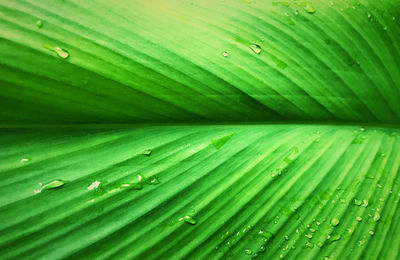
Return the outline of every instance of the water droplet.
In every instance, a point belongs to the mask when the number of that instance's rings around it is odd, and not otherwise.
[[[304,8],[306,12],[310,14],[314,14],[316,12],[315,8],[310,4],[312,3],[306,3],[305,8]]]
[[[58,188],[63,186],[66,182],[62,180],[55,180],[45,184],[40,183],[41,186],[39,190],[36,190],[33,192],[38,193],[39,193],[45,190],[54,189]]]
[[[334,5],[334,2],[333,1],[329,1],[329,5],[332,6]]]
[[[308,230],[313,233],[315,233],[315,229],[311,228]]]
[[[380,155],[381,157],[385,157],[385,153],[381,153]]]
[[[360,129],[361,132],[364,132],[365,130],[364,126],[363,128],[362,126]]]
[[[249,46],[253,51],[254,53],[259,54],[261,53],[261,46],[257,44],[250,44]]]
[[[64,59],[68,58],[69,57],[69,53],[68,51],[64,49],[59,47],[55,47],[54,50],[57,54],[60,57]]]
[[[339,234],[333,234],[330,239],[330,243],[332,243],[341,239],[341,235]]]
[[[362,221],[362,217],[358,216],[357,215],[356,219],[359,223],[360,222]]]
[[[374,231],[370,230],[369,233],[372,237],[374,235]]]
[[[310,239],[313,237],[312,234],[307,234],[304,236]]]
[[[27,162],[31,160],[30,158],[23,158],[19,161],[22,163]]]
[[[314,143],[319,143],[320,141],[320,139],[318,138],[314,140]]]
[[[371,13],[368,13],[367,16],[369,20],[372,16]]]
[[[285,235],[284,238],[287,242],[289,240],[289,236],[287,235]]]
[[[381,189],[382,187],[382,185],[381,184],[377,184],[377,187]]]
[[[195,225],[197,222],[193,217],[189,216],[185,216],[183,217],[178,220],[179,222],[182,221],[186,221],[184,222],[188,223],[192,225]]]
[[[380,220],[380,214],[377,212],[375,212],[373,219],[373,221],[377,222],[378,221]]]
[[[146,179],[146,183],[152,185],[158,185],[160,182],[157,176],[152,176]]]
[[[318,221],[316,221],[316,225],[319,226],[320,226],[321,223]]]
[[[97,189],[101,183],[100,181],[95,181],[88,187],[88,191],[89,190]]]
[[[245,254],[247,255],[251,255],[253,253],[251,249],[248,248],[244,250]]]
[[[368,201],[367,200],[363,200],[363,204],[362,205],[363,207],[367,207],[368,205]]]
[[[359,206],[362,204],[361,200],[355,199],[354,198],[353,204]]]
[[[358,246],[360,247],[364,245],[365,241],[361,240],[358,241]]]
[[[36,24],[38,28],[42,28],[43,26],[43,21],[42,20],[38,20],[36,23]]]
[[[150,156],[152,154],[152,150],[151,149],[147,149],[143,151],[142,154],[148,156]]]
[[[331,221],[331,226],[337,227],[335,226],[339,225],[339,221],[340,223],[339,219],[335,218],[334,217]]]
[[[229,55],[229,53],[225,51],[223,52],[222,53],[223,58],[224,57],[228,57]]]
[[[284,258],[283,254],[280,254],[280,259],[283,259]]]
[[[324,256],[324,260],[329,260],[330,259],[329,256]]]
[[[320,249],[321,248],[323,247],[323,243],[322,242],[318,242],[317,245]]]
[[[299,15],[299,11],[297,10],[296,9],[294,13],[297,17]]]
[[[308,248],[313,248],[314,246],[314,244],[308,241],[305,243],[305,247]]]
[[[229,134],[231,135],[227,135],[220,138],[218,138],[211,140],[211,144],[217,149],[219,149],[227,143],[233,135],[234,134]]]
[[[380,198],[379,201],[383,202],[385,199],[384,198]]]
[[[267,239],[267,240],[271,238],[273,235],[271,232],[267,231],[259,230],[258,235],[260,237]]]

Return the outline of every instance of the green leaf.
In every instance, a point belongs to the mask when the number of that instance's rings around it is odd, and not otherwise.
[[[368,127],[361,129],[350,126],[304,125],[233,125],[229,126],[145,126],[133,128],[94,128],[87,130],[74,127],[66,129],[2,129],[1,142],[7,149],[1,149],[0,212],[3,220],[0,224],[0,248],[3,258],[79,258],[192,259],[203,259],[228,257],[243,258],[259,255],[261,259],[274,259],[281,255],[289,259],[322,259],[324,255],[334,259],[365,259],[397,259],[400,227],[398,223],[400,192],[399,178],[400,154],[400,131],[395,129]],[[41,183],[50,183],[55,180],[65,180],[65,184],[36,193]],[[228,135],[230,140],[217,150],[211,141]],[[145,149],[151,149],[151,155],[142,154]],[[354,143],[355,138],[361,138],[362,142]],[[20,161],[28,156],[32,160]]]
[[[105,0],[90,1],[68,0],[2,0],[0,4],[0,64],[2,72],[0,99],[0,118],[3,124],[72,123],[216,122],[249,121],[317,121],[324,122],[339,121],[399,124],[400,120],[400,32],[399,19],[400,2],[392,0],[285,1],[246,1],[240,0],[222,1],[202,0],[193,2],[184,0],[159,0],[143,1],[121,0],[116,3]]]
[[[240,0],[220,1],[152,0],[148,1],[2,0],[0,4],[0,195],[0,259],[7,259],[255,259],[399,259],[400,227],[399,222],[400,113],[400,2],[392,0],[282,1]]]

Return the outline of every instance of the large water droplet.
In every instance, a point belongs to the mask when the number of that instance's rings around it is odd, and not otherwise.
[[[45,184],[40,183],[41,186],[39,190],[36,190],[33,192],[38,193],[39,193],[45,190],[54,189],[58,188],[63,186],[66,182],[62,180],[55,180]]]
[[[257,54],[260,54],[261,52],[261,46],[257,44],[250,44],[249,46],[253,51],[254,52]]]

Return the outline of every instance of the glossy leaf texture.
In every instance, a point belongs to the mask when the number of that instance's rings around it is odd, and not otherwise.
[[[231,0],[227,1],[201,0],[197,1],[173,0],[166,2],[162,0],[85,1],[73,0],[3,0],[0,4],[0,40],[1,93],[0,116],[2,123],[17,124],[58,123],[228,122],[259,121],[317,121],[322,122],[339,121],[399,124],[400,119],[400,49],[399,2],[394,0],[276,1]]]
[[[399,210],[400,190],[399,179],[400,149],[400,131],[395,129],[367,127],[361,130],[352,126],[300,125],[234,125],[228,126],[151,126],[134,128],[50,129],[2,129],[0,142],[8,148],[1,150],[0,191],[2,195],[0,210],[0,250],[2,259],[60,259],[220,259],[228,257],[235,259],[277,259],[323,259],[326,255],[331,259],[398,259],[400,239]],[[40,190],[43,185],[57,180],[64,185]]]

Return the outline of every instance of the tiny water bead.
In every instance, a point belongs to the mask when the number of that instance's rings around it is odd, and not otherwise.
[[[369,233],[372,237],[374,235],[374,231],[370,230]]]
[[[357,199],[354,199],[353,204],[359,206],[362,204],[362,201]]]
[[[289,240],[289,236],[287,235],[285,235],[284,238],[287,242]]]
[[[360,129],[361,132],[364,132],[365,130],[364,126],[363,128],[362,126]]]
[[[305,237],[309,238],[309,239],[313,238],[312,234],[306,234]]]
[[[88,190],[90,190],[97,189],[101,183],[100,181],[94,181],[93,183],[89,185]]]
[[[362,205],[363,207],[367,207],[368,205],[368,201],[367,200],[363,200],[363,204]]]
[[[316,12],[315,8],[310,4],[312,3],[307,2],[304,7],[305,11],[310,14],[314,14]]]
[[[22,158],[20,161],[21,163],[28,162],[32,159],[28,158]]]
[[[55,47],[54,50],[57,54],[60,57],[64,59],[68,58],[69,57],[69,53],[68,51],[64,49],[59,47]]]
[[[38,193],[39,193],[45,190],[54,189],[59,188],[65,185],[66,181],[60,180],[54,180],[45,184],[40,183],[40,187],[41,186],[39,190],[36,190],[33,192]]]
[[[261,53],[261,46],[257,44],[250,44],[249,46],[253,51],[254,53],[259,54]]]
[[[158,185],[160,182],[157,176],[152,176],[146,179],[146,183],[152,185]]]
[[[143,151],[142,154],[146,156],[150,156],[152,154],[152,150],[151,149],[147,149]]]
[[[179,222],[183,221],[189,224],[194,225],[197,223],[196,219],[193,217],[186,215],[188,216],[181,217],[183,218],[178,219]]]
[[[375,212],[373,219],[374,222],[376,222],[380,220],[380,214],[377,212]]]
[[[254,252],[250,249],[248,248],[244,250],[244,251],[246,255],[250,255]]]
[[[230,54],[226,51],[222,52],[222,54],[223,57],[228,57],[229,55]]]
[[[38,20],[36,23],[36,24],[38,28],[42,28],[43,26],[43,21],[42,20]]]
[[[358,216],[357,215],[356,219],[359,223],[360,222],[362,221],[362,217]]]
[[[339,225],[339,221],[340,223],[339,219],[335,218],[334,217],[331,221],[331,226],[335,226],[334,227]]]

